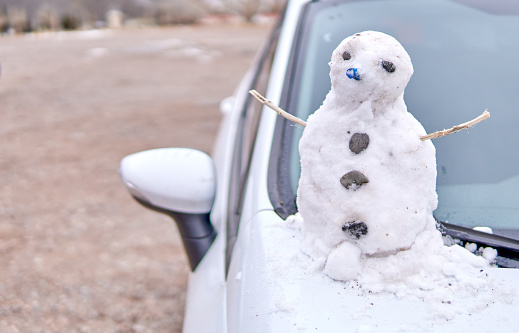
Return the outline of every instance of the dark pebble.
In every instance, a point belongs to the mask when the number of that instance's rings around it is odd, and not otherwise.
[[[349,189],[354,184],[360,187],[361,186],[369,182],[368,178],[365,175],[358,171],[351,171],[342,176],[340,180],[340,181],[343,186],[347,189]]]
[[[358,239],[368,233],[368,229],[367,225],[363,222],[359,221],[352,221],[344,224],[343,223],[342,229],[344,232],[348,232],[351,235],[357,239]]]
[[[350,139],[349,144],[349,149],[356,154],[358,154],[367,148],[369,144],[369,135],[365,133],[354,133]]]

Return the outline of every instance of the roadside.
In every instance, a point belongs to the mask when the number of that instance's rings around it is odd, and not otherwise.
[[[120,159],[128,154],[146,149],[172,146],[191,147],[210,152],[220,116],[218,110],[219,101],[232,93],[270,29],[266,26],[244,26],[236,27],[221,26],[57,33],[0,38],[0,62],[3,68],[0,83],[0,278],[0,332],[180,332],[188,267],[177,231],[169,218],[147,210],[134,203],[118,179],[117,170]]]

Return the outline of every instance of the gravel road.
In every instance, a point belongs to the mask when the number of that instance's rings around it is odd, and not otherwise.
[[[153,28],[113,31],[89,31],[19,36],[0,36],[0,61],[2,68],[0,89],[0,332],[181,332],[188,267],[177,231],[170,219],[136,205],[124,189],[117,175],[119,160],[127,154],[147,149],[172,146],[191,147],[210,152],[220,117],[218,109],[219,101],[232,93],[270,29],[269,26],[197,26],[161,29]]]

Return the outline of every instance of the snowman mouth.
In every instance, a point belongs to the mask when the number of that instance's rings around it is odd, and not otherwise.
[[[347,77],[351,79],[357,80],[357,81],[361,79],[359,71],[357,68],[351,68],[346,71],[346,73]]]

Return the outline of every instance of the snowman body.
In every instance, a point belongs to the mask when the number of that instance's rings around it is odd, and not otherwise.
[[[341,280],[354,279],[364,258],[389,255],[399,251],[409,249],[418,235],[434,226],[432,212],[437,206],[435,149],[430,141],[421,141],[419,137],[426,134],[421,124],[407,111],[403,98],[404,89],[413,73],[412,65],[408,54],[394,38],[379,32],[366,31],[347,38],[334,51],[330,62],[332,87],[321,107],[309,118],[299,145],[301,160],[301,176],[298,190],[297,205],[303,220],[304,250],[315,258],[328,258],[325,269],[331,277]],[[345,272],[341,267],[350,267]]]

